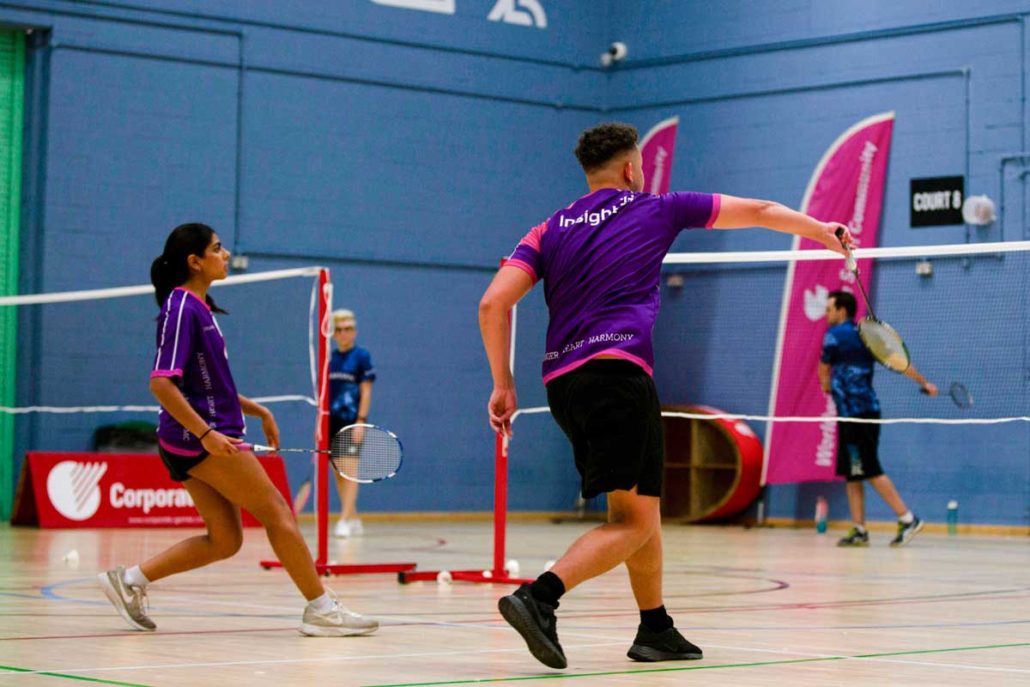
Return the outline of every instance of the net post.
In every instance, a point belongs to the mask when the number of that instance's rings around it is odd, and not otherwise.
[[[323,268],[319,272],[318,282],[317,337],[317,416],[315,434],[315,446],[321,451],[327,451],[329,447],[328,344],[329,293],[330,288],[329,271]],[[328,560],[329,487],[328,462],[325,458],[326,453],[320,453],[316,458],[316,493],[317,551],[316,566],[324,566]]]
[[[505,576],[507,489],[508,463],[508,450],[509,440],[499,432],[495,437],[495,481],[494,504],[494,541],[493,574],[498,577]]]

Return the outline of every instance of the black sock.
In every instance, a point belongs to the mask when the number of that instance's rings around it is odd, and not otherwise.
[[[561,579],[556,575],[550,571],[546,571],[537,578],[530,586],[530,591],[535,599],[556,607],[560,598],[565,592],[565,586]]]
[[[673,620],[668,614],[664,605],[653,609],[639,611],[642,624],[653,632],[658,633],[662,632],[674,626]]]

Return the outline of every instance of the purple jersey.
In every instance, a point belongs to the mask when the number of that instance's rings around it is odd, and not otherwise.
[[[632,361],[652,375],[654,363],[652,333],[660,302],[659,282],[662,260],[682,228],[711,227],[719,214],[720,196],[700,193],[671,193],[658,195],[613,189],[602,189],[584,196],[528,232],[505,264],[523,269],[536,281],[542,277],[550,316],[543,365],[544,384],[598,356],[612,356]]]
[[[237,390],[229,368],[225,341],[208,305],[189,290],[179,287],[172,291],[162,308],[157,327],[157,354],[151,377],[168,377],[177,379],[179,388],[190,405],[209,426],[228,436],[241,438],[246,429]],[[182,455],[197,455],[204,450],[197,438],[163,408],[159,412],[158,440],[161,446],[171,453]]]

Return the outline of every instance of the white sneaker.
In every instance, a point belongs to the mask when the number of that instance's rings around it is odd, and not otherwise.
[[[363,522],[359,519],[355,518],[347,521],[350,529],[350,536],[355,537],[363,535]]]
[[[336,524],[334,530],[334,536],[337,538],[349,538],[352,534],[352,530],[350,521],[340,519]]]
[[[304,635],[310,636],[331,637],[365,635],[375,632],[379,626],[378,621],[361,615],[350,610],[336,601],[332,610],[325,614],[317,612],[309,605],[305,608],[299,632]]]
[[[109,600],[118,612],[129,625],[135,629],[145,631],[152,631],[156,630],[156,624],[146,615],[147,595],[144,587],[126,585],[124,581],[124,568],[120,566],[115,569],[97,575],[98,582]]]

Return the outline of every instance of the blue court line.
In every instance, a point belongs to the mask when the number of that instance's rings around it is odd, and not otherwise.
[[[559,672],[527,676],[518,676],[461,680],[385,684],[369,685],[365,687],[436,687],[448,685],[456,685],[513,682],[538,680],[582,678],[649,674],[768,666],[864,659],[869,659],[928,654],[1020,647],[1030,647],[1030,642],[1008,644],[986,645],[865,654],[778,660],[714,665],[695,665],[679,667],[618,671],[607,671],[584,673],[563,673]]]

